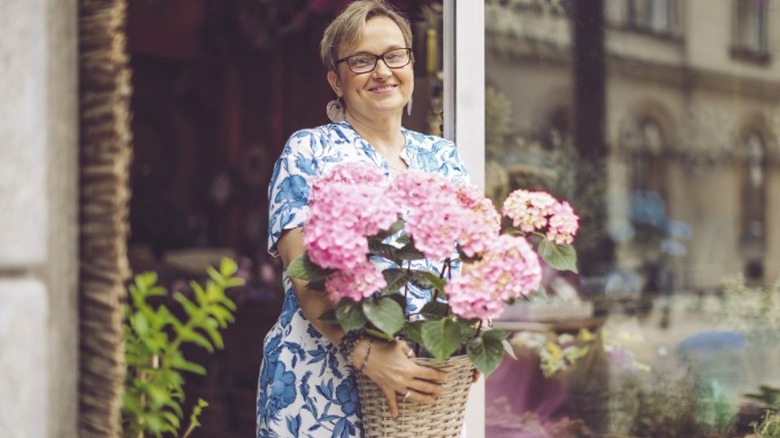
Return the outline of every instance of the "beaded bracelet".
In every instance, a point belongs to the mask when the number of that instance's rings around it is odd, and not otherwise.
[[[353,330],[345,333],[340,342],[338,346],[338,349],[347,360],[349,363],[349,359],[352,354],[353,353],[357,343],[363,335],[363,330]]]
[[[374,342],[374,338],[368,338],[369,342],[367,348],[367,349],[362,362],[358,370],[362,372],[366,365],[368,361],[372,348]]]

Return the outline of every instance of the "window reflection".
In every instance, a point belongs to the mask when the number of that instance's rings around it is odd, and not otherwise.
[[[607,18],[613,23],[631,28],[636,30],[657,33],[671,33],[676,30],[677,20],[677,1],[673,0],[606,0],[606,8]]]
[[[769,0],[735,0],[736,16],[734,23],[734,44],[736,50],[745,53],[757,55],[763,55],[767,54],[768,48],[768,12]]]
[[[524,436],[533,423],[551,436],[576,436],[586,430],[594,436],[673,437],[745,437],[766,410],[760,384],[768,394],[780,393],[780,355],[774,346],[780,339],[780,240],[775,235],[780,225],[780,107],[780,62],[769,55],[780,46],[773,24],[780,25],[780,9],[774,0],[741,0],[713,2],[694,0],[615,0],[568,2],[549,0],[486,0],[486,189],[495,199],[515,188],[541,189],[571,201],[577,211],[587,215],[606,203],[606,217],[598,219],[608,234],[603,268],[564,278],[577,291],[560,295],[552,286],[544,291],[544,302],[520,303],[524,310],[496,323],[513,328],[512,344],[521,356],[488,379],[487,436]],[[603,139],[607,151],[603,169],[581,141],[578,130],[602,104],[606,109]],[[604,60],[594,51],[580,54],[582,44],[573,33],[573,22],[599,22],[593,17],[604,17]],[[591,102],[581,102],[577,88],[591,84],[576,61],[605,64],[603,96],[590,94]],[[587,352],[551,379],[538,369],[554,350]],[[583,330],[596,336],[596,344],[581,341]],[[712,26],[717,18],[733,28]]]

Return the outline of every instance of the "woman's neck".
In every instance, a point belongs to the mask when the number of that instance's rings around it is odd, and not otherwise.
[[[401,116],[368,120],[358,117],[353,117],[348,114],[347,120],[360,136],[389,161],[395,161],[405,145],[405,138],[401,130]]]

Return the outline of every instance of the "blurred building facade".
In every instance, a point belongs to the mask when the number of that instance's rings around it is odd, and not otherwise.
[[[606,122],[604,137],[609,151],[606,166],[607,233],[615,243],[615,269],[636,269],[665,260],[672,264],[678,290],[707,291],[717,288],[724,275],[741,274],[752,284],[772,284],[780,274],[780,51],[780,3],[770,0],[604,0],[606,65]],[[573,100],[571,25],[571,1],[487,0],[486,5],[486,83],[495,101],[487,100],[488,165],[505,174],[488,181],[488,189],[499,192],[534,181],[542,187],[565,192],[573,184],[565,166],[575,159],[570,148]],[[498,144],[490,145],[491,129],[500,134]],[[496,114],[510,114],[506,122],[491,116],[491,106]]]

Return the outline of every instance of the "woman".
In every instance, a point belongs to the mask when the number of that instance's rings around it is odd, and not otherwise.
[[[269,188],[269,253],[281,256],[284,266],[304,252],[302,226],[306,219],[308,191],[313,177],[326,172],[335,164],[354,161],[374,163],[390,178],[409,168],[440,173],[458,182],[467,181],[466,171],[452,142],[404,129],[401,124],[404,107],[411,104],[414,80],[410,24],[383,0],[360,0],[352,3],[328,26],[321,42],[321,57],[328,71],[327,79],[337,97],[326,107],[331,124],[297,132],[290,137],[276,165]],[[305,283],[285,276],[285,299],[279,320],[266,336],[257,399],[257,437],[328,436],[341,437],[362,435],[358,395],[353,373],[361,371],[378,384],[387,398],[391,415],[398,416],[396,394],[421,403],[434,403],[446,375],[435,369],[419,366],[409,359],[414,354],[404,342],[370,342],[365,338],[345,335],[339,327],[319,321],[320,314],[334,306],[324,293],[307,289]],[[428,290],[415,290],[409,296],[411,309],[416,308],[415,300],[423,300]],[[423,260],[414,268],[436,270],[434,263]]]

